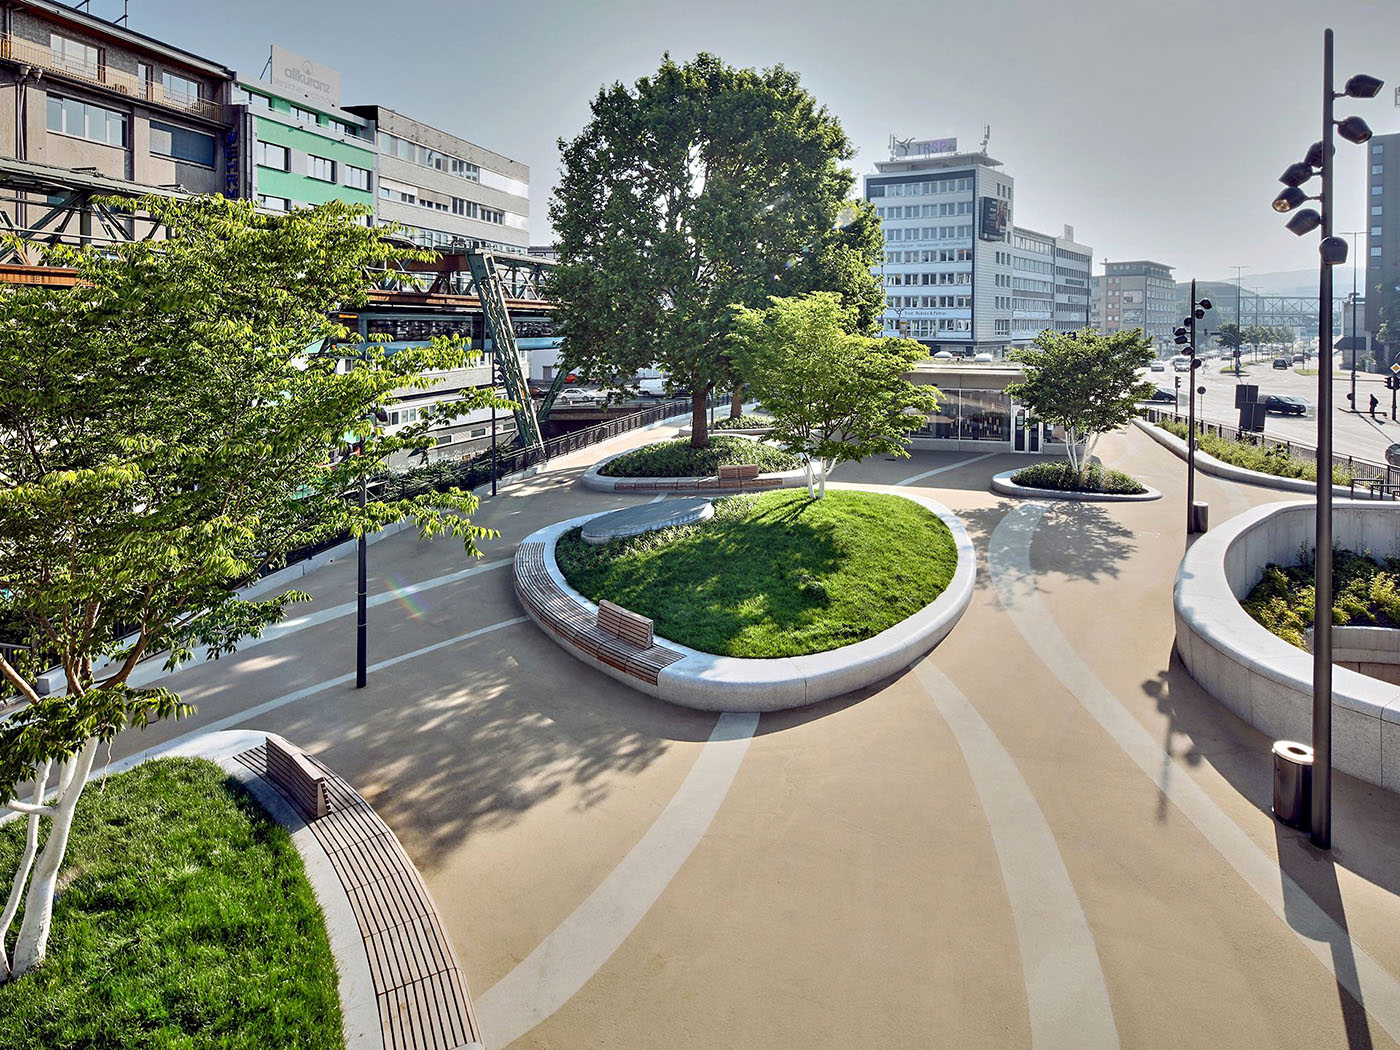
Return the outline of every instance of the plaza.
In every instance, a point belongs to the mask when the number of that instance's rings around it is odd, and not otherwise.
[[[171,679],[199,713],[117,738],[112,759],[213,730],[252,729],[285,735],[354,785],[400,839],[431,893],[462,967],[486,1046],[789,1046],[820,1042],[889,1046],[960,1046],[1394,1046],[1400,1033],[1396,796],[1339,775],[1333,852],[1319,855],[1271,816],[1269,741],[1198,688],[1173,653],[1172,582],[1182,550],[1183,465],[1133,427],[1103,439],[1099,457],[1164,493],[1155,503],[1105,504],[1007,500],[988,491],[991,475],[1026,463],[1025,455],[946,452],[842,466],[831,483],[928,495],[955,511],[973,537],[979,569],[971,605],[950,635],[906,672],[854,693],[792,712],[716,716],[663,704],[578,663],[523,614],[509,582],[513,546],[534,530],[569,517],[639,504],[655,497],[585,490],[578,479],[596,459],[670,434],[668,425],[563,457],[484,502],[477,519],[502,531],[474,564],[453,544],[393,535],[371,545],[370,683],[354,690],[353,559],[338,561],[302,579],[314,601],[232,657],[192,665]],[[1292,494],[1200,476],[1196,486],[1219,520]]]

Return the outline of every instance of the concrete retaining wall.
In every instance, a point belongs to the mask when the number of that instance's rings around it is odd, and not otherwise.
[[[1297,564],[1300,552],[1314,545],[1314,502],[1274,503],[1245,512],[1198,538],[1181,561],[1174,591],[1177,651],[1194,680],[1232,711],[1275,739],[1311,740],[1312,655],[1276,637],[1249,617],[1239,602],[1257,582],[1267,563]],[[1392,790],[1400,790],[1400,687],[1337,665],[1333,672],[1333,752],[1335,768]],[[1400,505],[1347,500],[1333,506],[1334,545],[1384,556],[1400,552]],[[1352,658],[1374,649],[1367,633],[1355,634],[1338,630],[1338,657]],[[1400,639],[1386,642],[1391,653],[1400,648]]]

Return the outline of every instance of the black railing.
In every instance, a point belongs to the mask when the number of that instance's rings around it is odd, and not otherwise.
[[[1317,464],[1316,447],[1302,443],[1275,439],[1227,425],[1196,420],[1197,433],[1211,435],[1264,449],[1279,448],[1293,460]],[[1364,483],[1377,482],[1387,486],[1400,485],[1400,471],[1386,465],[1348,455],[1333,454],[1332,460],[1333,467],[1346,469],[1351,476]],[[1140,413],[1150,422],[1170,420],[1185,426],[1187,421],[1185,412],[1143,406]]]

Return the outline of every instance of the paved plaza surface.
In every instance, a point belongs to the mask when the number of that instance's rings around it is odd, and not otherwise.
[[[1396,1046],[1400,1025],[1400,797],[1339,775],[1330,855],[1271,819],[1270,741],[1200,691],[1173,657],[1172,580],[1184,546],[1184,463],[1132,428],[1101,440],[1099,457],[1165,494],[1153,504],[1015,502],[988,492],[989,477],[1029,458],[943,453],[841,466],[833,484],[914,487],[958,512],[978,547],[978,590],[952,635],[909,671],[872,689],[802,710],[770,715],[708,715],[657,703],[576,662],[526,618],[511,592],[509,560],[520,538],[559,519],[646,502],[647,496],[586,491],[576,480],[596,458],[674,433],[673,428],[638,432],[561,460],[485,502],[476,520],[501,532],[474,564],[452,543],[393,536],[371,546],[370,686],[354,690],[354,556],[305,577],[314,602],[294,609],[292,623],[232,657],[183,670],[169,682],[200,709],[194,717],[117,739],[114,759],[204,728],[257,728],[280,733],[317,754],[373,803],[420,867],[464,967],[488,1046],[647,1048],[775,1047],[1296,1048]],[[1197,476],[1214,523],[1259,504],[1296,495]]]

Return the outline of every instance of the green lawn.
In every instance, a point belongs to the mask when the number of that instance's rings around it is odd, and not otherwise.
[[[822,652],[869,638],[917,612],[945,590],[957,566],[956,546],[947,526],[931,512],[899,496],[843,490],[829,491],[824,500],[811,501],[804,490],[782,490],[715,500],[715,517],[705,522],[650,533],[596,547],[583,543],[577,528],[559,538],[556,560],[572,586],[594,601],[605,598],[654,619],[657,635],[705,652],[740,657],[768,658]]]
[[[203,760],[169,759],[150,762],[84,790],[70,842],[45,965],[20,980],[0,985],[0,1045],[7,1050],[195,1048],[338,1048],[343,1046],[336,971],[321,913],[288,833],[215,764]],[[0,867],[9,882],[22,846],[23,820],[0,827]]]
[[[688,438],[656,443],[633,450],[614,459],[600,469],[600,475],[618,477],[707,477],[715,475],[720,465],[758,464],[765,473],[798,469],[802,465],[797,457],[750,438],[735,436],[711,435],[707,448],[693,449]]]

